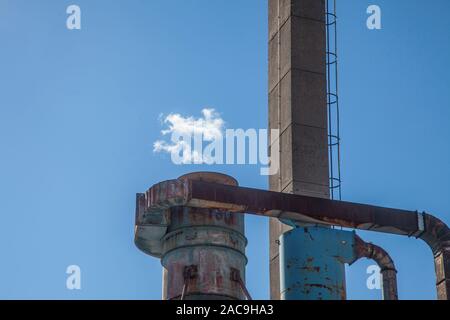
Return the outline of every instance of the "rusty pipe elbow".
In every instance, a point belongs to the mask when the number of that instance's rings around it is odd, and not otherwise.
[[[432,215],[425,213],[421,213],[423,214],[418,214],[419,225],[419,229],[424,230],[417,236],[426,242],[430,247],[435,255],[446,249],[450,249],[450,229],[443,221]]]
[[[424,230],[416,237],[425,241],[429,245],[432,250],[434,255],[436,276],[436,283],[438,298],[440,300],[450,300],[450,228],[441,220],[429,214],[424,213],[422,214],[418,214],[418,221],[419,229]]]
[[[358,259],[365,258],[371,259],[375,261],[379,265],[382,270],[391,270],[396,271],[395,265],[392,259],[386,251],[380,247],[371,243],[368,243],[361,239],[359,236],[355,235],[356,239],[356,250]]]
[[[363,241],[359,236],[355,235],[355,254],[357,259],[367,258],[375,261],[381,269],[383,292],[383,300],[398,300],[397,275],[397,271],[393,260],[390,256],[385,250],[380,247],[370,243]]]

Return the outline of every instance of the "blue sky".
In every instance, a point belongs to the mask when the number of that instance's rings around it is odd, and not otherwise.
[[[259,166],[174,166],[167,155],[153,153],[153,142],[160,138],[159,114],[172,112],[198,116],[204,107],[215,108],[231,128],[267,128],[267,1],[259,0],[130,0],[124,1],[0,0],[0,252],[0,299],[159,299],[161,295],[161,262],[138,252],[133,243],[135,193],[144,191],[154,183],[177,177],[187,172],[207,169],[227,173],[237,178],[243,186],[267,188],[267,178],[259,176]],[[339,9],[341,126],[342,138],[343,196],[345,200],[431,212],[450,223],[450,127],[449,18],[450,3],[446,0],[386,0],[338,0]],[[360,232],[364,239],[385,247],[394,258],[399,270],[400,297],[404,299],[432,299],[436,298],[432,256],[425,244],[417,240]],[[262,218],[248,217],[246,221],[249,241],[248,287],[255,298],[268,299],[268,222]],[[373,263],[362,261],[348,269],[348,296],[353,299],[380,299],[380,292],[366,289],[366,267]],[[366,8],[371,4],[380,5],[383,16],[383,30],[371,31],[366,28]],[[82,268],[82,291],[66,290],[66,267],[75,264]],[[72,4],[80,5],[82,12],[82,30],[69,31],[66,27],[66,8]]]

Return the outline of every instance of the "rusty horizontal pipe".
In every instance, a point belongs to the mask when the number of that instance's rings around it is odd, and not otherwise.
[[[145,195],[145,209],[138,214],[143,223],[153,215],[174,206],[186,206],[202,208],[212,208],[237,213],[246,213],[294,221],[294,222],[346,227],[356,229],[387,233],[419,238],[425,241],[433,251],[436,259],[436,271],[438,275],[438,293],[440,299],[450,299],[450,228],[443,222],[432,215],[412,211],[330,200],[326,199],[247,188],[186,179],[164,181],[152,187]]]
[[[414,236],[423,240],[437,253],[444,248],[450,247],[450,229],[440,220],[428,214],[411,211],[338,201],[291,194],[280,193],[262,190],[190,180],[169,180],[153,186],[146,194],[146,212],[159,212],[174,206],[187,206],[219,209],[239,213],[247,213],[276,218],[291,220],[302,223],[313,223],[395,234],[407,236]]]
[[[377,263],[381,270],[382,281],[383,299],[386,300],[398,300],[397,271],[394,262],[390,256],[385,250],[378,246],[371,243],[368,243],[362,240],[359,236],[355,235],[355,248],[356,258],[359,259],[365,258],[373,260]]]

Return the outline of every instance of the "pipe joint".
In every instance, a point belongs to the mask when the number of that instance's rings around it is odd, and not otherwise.
[[[443,221],[432,215],[426,213],[422,213],[421,216],[423,217],[418,219],[420,220],[423,219],[424,231],[422,235],[418,237],[425,241],[430,247],[435,255],[437,255],[442,251],[450,251],[450,229]]]
[[[398,300],[397,275],[397,270],[393,260],[387,252],[382,248],[371,243],[368,243],[362,240],[359,236],[355,234],[355,255],[358,260],[364,258],[373,260],[377,263],[381,270],[382,279],[383,287],[383,298],[386,300]]]

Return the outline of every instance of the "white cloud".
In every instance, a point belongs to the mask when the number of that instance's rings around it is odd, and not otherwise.
[[[191,137],[198,136],[202,136],[202,141],[211,142],[222,138],[225,124],[219,113],[212,109],[206,108],[202,110],[202,116],[198,118],[192,117],[194,116],[184,117],[179,114],[170,114],[166,117],[161,117],[163,125],[168,127],[160,132],[164,136]],[[192,150],[191,141],[182,141],[179,139],[174,139],[169,142],[162,140],[156,141],[153,146],[155,154],[165,152],[173,155],[182,153],[182,161],[184,164],[195,163],[203,163],[207,159],[203,159],[201,154],[196,150]]]

